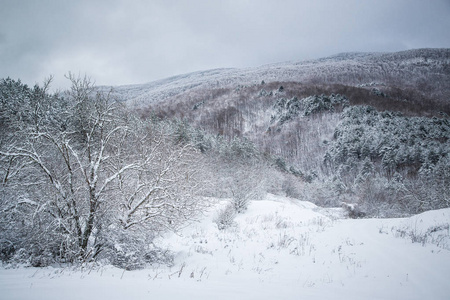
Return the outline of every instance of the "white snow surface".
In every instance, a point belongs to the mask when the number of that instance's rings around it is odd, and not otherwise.
[[[323,209],[311,203],[268,194],[265,200],[252,201],[244,214],[238,214],[232,227],[219,231],[213,220],[227,201],[218,200],[201,222],[192,224],[177,235],[169,234],[155,242],[159,246],[168,248],[176,254],[174,267],[150,266],[143,270],[125,271],[112,266],[90,267],[83,270],[65,267],[29,268],[0,268],[0,299],[110,299],[229,299],[397,299],[450,299],[450,253],[448,248],[433,239],[420,243],[413,243],[409,235],[399,235],[399,229],[416,234],[439,231],[442,236],[449,236],[450,209],[432,211],[404,219],[345,219],[341,209]]]

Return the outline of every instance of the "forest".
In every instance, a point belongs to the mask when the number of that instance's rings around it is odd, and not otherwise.
[[[208,196],[223,194],[233,195],[236,200],[236,207],[243,209],[247,200],[259,187],[252,182],[252,173],[265,165],[258,162],[258,153],[250,143],[238,141],[228,142],[218,138],[209,144],[202,144],[195,130],[182,121],[160,119],[156,117],[144,119],[138,117],[107,93],[97,92],[90,79],[68,76],[73,87],[62,94],[48,94],[49,79],[41,88],[37,85],[32,88],[8,77],[0,82],[1,102],[0,174],[2,179],[0,204],[1,260],[46,267],[55,262],[76,264],[104,259],[115,265],[128,267],[161,258],[157,249],[149,250],[152,239],[164,230],[176,231],[188,222],[195,220],[209,204]]]
[[[402,217],[450,206],[450,104],[445,100],[447,90],[431,83],[417,85],[413,88],[405,83],[403,75],[387,84],[358,77],[358,84],[349,84],[356,74],[345,71],[340,76],[321,78],[315,77],[308,81],[270,81],[258,76],[258,82],[186,89],[159,102],[149,101],[147,105],[133,106],[116,90],[95,86],[90,78],[67,74],[72,87],[67,91],[50,93],[51,78],[33,88],[11,78],[0,79],[0,258],[3,262],[41,267],[56,263],[77,265],[90,262],[100,262],[126,269],[136,269],[155,262],[171,264],[173,257],[153,243],[155,238],[168,231],[176,232],[199,219],[215,199],[232,199],[215,220],[218,230],[229,228],[235,217],[245,212],[250,200],[262,199],[268,193],[311,202],[322,207],[349,207],[348,218]]]

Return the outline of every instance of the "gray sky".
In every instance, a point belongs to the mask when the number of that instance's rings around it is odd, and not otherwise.
[[[200,0],[109,0],[105,1],[45,0],[0,0],[0,78],[10,77],[32,85],[40,83],[50,75],[54,76],[53,89],[68,87],[68,81],[63,76],[69,72],[90,76],[98,85],[116,85],[148,82],[170,76],[194,71],[225,67],[249,67],[292,60],[297,61],[351,51],[398,51],[416,48],[450,48],[450,0],[289,0],[256,0],[252,1]]]

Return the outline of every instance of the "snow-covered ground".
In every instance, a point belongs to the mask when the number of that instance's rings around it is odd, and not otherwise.
[[[151,266],[143,270],[125,271],[109,266],[80,270],[69,268],[28,268],[10,269],[0,268],[0,299],[198,299],[347,299],[450,299],[450,261],[449,238],[450,209],[427,212],[407,219],[345,219],[341,209],[322,209],[310,203],[268,194],[265,200],[251,202],[247,211],[237,216],[233,225],[225,230],[218,230],[214,220],[225,201],[218,203],[201,222],[191,225],[178,235],[173,234],[160,239],[157,243],[160,247],[168,247],[176,254],[174,267]]]

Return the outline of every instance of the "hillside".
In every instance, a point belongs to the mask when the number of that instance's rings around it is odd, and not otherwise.
[[[154,115],[168,119],[178,118],[200,131],[192,138],[204,150],[214,143],[212,136],[219,136],[229,140],[245,139],[254,144],[260,153],[271,159],[276,167],[286,174],[283,192],[291,196],[310,200],[319,205],[336,206],[340,201],[361,203],[371,207],[364,208],[372,215],[380,215],[380,208],[374,209],[374,203],[381,201],[390,214],[416,213],[432,208],[439,208],[448,206],[448,150],[450,146],[450,49],[419,49],[394,53],[345,53],[326,58],[306,61],[281,63],[246,69],[223,69],[200,72],[178,76],[148,84],[114,88],[115,92],[144,118]],[[443,181],[434,180],[435,176],[445,177]],[[436,182],[442,182],[441,187],[436,187]]]
[[[450,94],[449,74],[450,54],[450,49],[419,49],[393,53],[344,53],[321,59],[292,62],[277,63],[254,68],[238,69],[225,69],[207,70],[176,76],[146,84],[113,87],[118,96],[132,105],[145,106],[158,102],[163,102],[177,95],[202,90],[211,90],[223,88],[236,88],[237,86],[257,84],[263,82],[299,82],[317,84],[340,84],[355,86],[376,83],[403,88],[409,87],[421,90],[429,96],[447,100]]]

